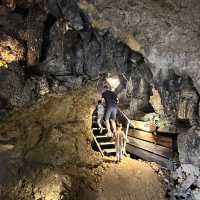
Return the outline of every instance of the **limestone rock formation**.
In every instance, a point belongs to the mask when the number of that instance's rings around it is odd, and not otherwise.
[[[177,1],[175,2],[170,0],[160,1],[147,0],[137,1],[110,1],[108,2],[103,0],[89,1],[84,0],[79,2],[79,6],[86,14],[91,24],[101,32],[108,30],[112,33],[114,37],[118,38],[129,46],[133,50],[140,52],[153,65],[149,65],[154,77],[154,81],[160,82],[158,87],[162,87],[161,81],[162,82],[166,80],[168,83],[171,75],[170,71],[173,70],[178,76],[187,76],[191,78],[196,89],[199,93],[200,89],[198,82],[200,74],[198,73],[199,65],[199,41],[198,28],[200,23],[199,4],[198,0],[182,1]],[[176,111],[177,109],[175,105],[168,105],[169,101],[162,98],[164,107],[169,107],[164,110],[170,109],[176,116]],[[172,84],[170,87],[172,90],[177,87]],[[99,24],[108,24],[108,26],[99,26]],[[177,95],[173,90],[173,95],[169,94],[170,96]],[[174,121],[173,116],[169,121]],[[158,90],[162,93],[161,89]]]
[[[185,199],[198,200],[199,198],[199,183],[198,185],[200,172],[199,168],[194,166],[190,164],[182,164],[180,167],[173,172],[172,173],[171,178],[172,180],[169,186],[169,193],[170,199],[177,199],[175,198]]]
[[[148,110],[152,108],[149,102],[152,87],[156,88],[160,94],[162,106],[164,107],[164,113],[171,123],[175,124],[177,118],[188,119],[193,122],[197,117],[196,109],[198,102],[198,97],[195,90],[196,82],[189,83],[190,86],[182,94],[178,91],[184,87],[181,75],[186,76],[194,80],[188,73],[180,73],[182,68],[171,64],[167,64],[171,57],[165,55],[169,44],[173,54],[178,59],[175,50],[176,45],[168,40],[164,43],[167,38],[165,32],[169,37],[175,30],[176,25],[181,25],[175,11],[179,9],[178,16],[189,10],[192,3],[185,7],[180,3],[174,3],[170,1],[163,3],[151,1],[137,3],[126,1],[122,3],[118,2],[110,2],[108,7],[104,8],[104,1],[96,1],[92,2],[80,1],[78,5],[73,0],[56,2],[52,1],[44,2],[42,1],[30,2],[17,1],[17,6],[24,11],[17,11],[17,17],[21,16],[18,21],[19,25],[24,20],[26,24],[22,26],[16,27],[13,22],[13,13],[6,13],[2,22],[3,31],[8,35],[12,33],[13,37],[21,39],[27,45],[26,58],[27,65],[37,65],[28,68],[29,76],[38,75],[45,75],[50,88],[56,81],[64,91],[66,87],[79,87],[87,80],[99,79],[100,74],[105,73],[117,74],[124,77],[120,86],[117,90],[119,95],[124,103],[124,107],[127,113],[131,117]],[[170,16],[176,20],[173,23],[171,18],[164,20],[158,20],[164,17],[163,13]],[[163,44],[159,51],[162,55],[158,55],[155,51],[159,44]],[[157,36],[155,30],[159,25],[161,30]],[[154,24],[147,21],[154,19]],[[10,21],[9,28],[5,22]],[[184,21],[189,22],[191,17]],[[168,29],[166,23],[170,24]],[[119,17],[115,17],[117,12]],[[122,19],[126,20],[122,24]],[[188,95],[193,97],[183,97]],[[155,15],[154,10],[158,13]]]
[[[26,88],[26,84],[24,74],[22,69],[17,65],[13,64],[12,67],[12,69],[4,69],[0,71],[0,99],[2,99],[2,103],[4,106],[2,105],[1,108],[13,106],[19,106],[30,101],[31,100],[30,96],[31,90],[25,92]]]
[[[15,147],[12,149],[5,150],[1,153],[0,160],[1,167],[0,180],[0,199],[46,199],[58,200],[63,198],[70,199],[75,199],[80,195],[81,191],[84,193],[84,185],[90,185],[90,188],[95,189],[95,177],[92,171],[95,170],[98,172],[98,167],[102,163],[100,155],[94,153],[91,149],[91,126],[94,101],[93,94],[94,90],[93,86],[88,86],[87,93],[84,88],[82,90],[68,91],[67,95],[58,97],[50,96],[42,99],[31,106],[27,106],[14,113],[0,124],[0,149],[11,142]],[[84,177],[84,182],[81,181]]]
[[[12,180],[12,173],[16,175],[15,181],[9,187],[17,186],[12,195],[5,192],[13,189],[0,188],[4,199],[10,196],[28,199],[41,198],[47,194],[50,187],[54,188],[56,199],[62,193],[59,188],[66,186],[65,192],[72,189],[70,185],[77,183],[76,178],[72,178],[72,174],[77,176],[77,170],[71,170],[66,176],[66,184],[61,180],[60,169],[66,164],[70,166],[74,164],[78,169],[87,166],[92,168],[97,164],[91,164],[87,149],[82,148],[90,143],[89,130],[90,124],[86,125],[85,116],[90,120],[88,111],[93,103],[91,96],[101,91],[106,76],[110,78],[118,76],[120,84],[115,88],[120,100],[120,106],[130,118],[136,118],[152,112],[160,115],[171,127],[176,129],[178,125],[185,126],[187,121],[189,127],[194,126],[189,131],[184,129],[184,133],[179,136],[178,144],[181,163],[199,166],[198,123],[199,123],[200,65],[199,41],[200,5],[198,0],[139,0],[113,0],[109,1],[103,0],[64,0],[50,1],[36,0],[1,0],[0,6],[0,118],[5,120],[0,126],[1,139],[6,146],[2,147],[2,151],[7,149],[0,162],[5,164],[0,175],[0,179]],[[10,118],[4,118],[11,110],[24,106],[24,110],[11,115]],[[92,88],[90,94],[84,92],[90,89],[87,83],[94,80],[96,89]],[[52,186],[43,187],[48,181],[51,186],[51,177],[56,177]],[[42,97],[46,95],[64,95],[68,95],[63,97]],[[6,166],[10,169],[6,179]],[[93,154],[89,149],[89,155],[93,158]],[[49,174],[49,179],[45,180],[46,174]],[[37,174],[41,179],[34,178]],[[86,107],[87,112],[81,108]],[[80,91],[81,86],[85,89]],[[75,126],[78,121],[79,126]],[[25,179],[30,175],[30,179]],[[33,162],[36,166],[32,167]]]
[[[110,1],[100,0],[90,1],[84,0],[79,3],[80,8],[87,14],[91,24],[95,24],[96,21],[101,21],[111,25],[107,28],[111,31],[113,35],[119,38],[127,44],[132,49],[140,52],[156,67],[153,69],[155,78],[158,73],[161,69],[163,77],[166,77],[168,69],[173,68],[179,75],[187,74],[193,80],[198,91],[200,91],[199,82],[198,82],[200,74],[197,72],[199,67],[199,36],[200,12],[199,14],[200,5],[198,0],[173,1],[171,0],[158,1],[150,0],[143,0],[139,1],[135,0],[131,1],[127,0],[123,1]],[[102,31],[103,27],[96,27]],[[128,39],[131,33],[132,40]]]
[[[196,167],[200,167],[199,152],[200,154],[200,146],[199,148],[200,142],[199,143],[200,136],[199,131],[200,131],[199,127],[194,127],[189,130],[189,131],[184,133],[184,132],[178,136],[178,142],[179,158],[181,163],[186,164],[192,164],[196,166]]]

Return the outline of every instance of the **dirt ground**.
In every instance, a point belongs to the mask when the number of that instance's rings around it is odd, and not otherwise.
[[[165,196],[165,192],[158,176],[150,166],[144,162],[128,158],[125,158],[120,164],[116,164],[112,163],[106,171],[102,178],[102,182],[97,195],[97,200],[166,200]]]

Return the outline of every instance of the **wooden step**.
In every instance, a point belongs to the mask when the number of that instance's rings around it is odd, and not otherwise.
[[[93,130],[93,134],[98,135],[103,135],[101,134],[105,135],[107,133],[107,129],[105,128],[103,129],[101,133],[100,134],[100,129],[98,128],[94,128],[96,129],[91,129]]]
[[[110,142],[112,138],[113,137],[109,137],[106,135],[95,135],[96,138],[98,142]]]
[[[94,132],[92,133],[96,136],[94,137],[97,137],[98,140],[98,138],[101,139],[101,137],[98,136],[104,136],[106,135],[104,131],[103,133],[98,132]],[[108,137],[109,139],[111,138],[109,137]],[[105,137],[102,138],[103,139]]]
[[[103,146],[115,145],[115,142],[99,142],[100,145]]]
[[[96,138],[98,142],[110,142],[112,138],[113,137],[107,137],[109,136],[102,134],[104,135],[95,135]]]
[[[168,133],[177,134],[176,130],[173,130],[168,127],[159,127],[157,131],[163,133]]]
[[[130,127],[140,130],[146,131],[149,132],[154,132],[156,130],[156,126],[150,124],[150,121],[144,122],[146,121],[132,120],[131,121]],[[158,127],[157,131],[161,133],[172,134],[177,134],[176,130],[172,130],[171,128],[167,127]]]
[[[7,138],[0,136],[0,144],[12,144],[16,143],[16,138],[15,137]]]
[[[129,136],[139,139],[152,143],[160,145],[165,147],[170,148],[172,149],[173,147],[173,139],[169,137],[165,136],[154,135],[153,133],[143,131],[134,129],[130,129],[128,135]]]
[[[131,120],[131,122],[130,126],[136,128],[134,129],[144,130],[142,131],[152,132],[156,131],[156,125],[152,123],[150,125],[150,122],[139,121],[135,120]]]
[[[106,138],[110,138],[108,139],[113,138],[106,135],[100,135],[96,136],[97,139]]]
[[[100,130],[100,128],[98,126],[97,128],[95,127],[91,129],[94,130]],[[106,130],[106,128],[101,129],[104,130]]]
[[[127,143],[133,146],[147,151],[166,158],[171,158],[173,157],[173,153],[172,149],[168,148],[155,144],[145,141],[138,139],[128,136],[129,142]]]
[[[169,159],[163,157],[152,153],[136,147],[131,145],[127,144],[126,148],[127,152],[131,153],[132,154],[138,156],[138,157],[150,162],[155,162],[159,164],[164,167],[168,167],[169,165]]]
[[[0,144],[0,153],[10,150],[12,150],[14,147],[14,145],[10,144]]]
[[[107,155],[108,154],[116,153],[116,149],[114,148],[110,148],[112,149],[103,149],[103,153],[104,151]]]

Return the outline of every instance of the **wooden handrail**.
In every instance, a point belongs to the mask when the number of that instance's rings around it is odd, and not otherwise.
[[[120,111],[122,110],[118,108],[118,110],[129,123],[131,123],[131,120],[127,117],[129,116],[125,116],[127,115],[122,111]]]
[[[127,115],[122,111],[120,111],[122,110],[118,108],[118,110],[127,121],[129,124],[130,125],[131,124],[134,129],[134,125],[131,119],[129,119]]]
[[[125,136],[125,140],[123,148],[123,153],[126,154],[126,145],[128,136],[129,126],[130,125],[129,122],[127,124]]]
[[[127,121],[128,122],[126,128],[125,136],[125,140],[123,148],[123,154],[126,155],[126,146],[128,135],[129,127],[132,122],[131,121],[126,115],[125,113],[118,108],[118,110],[123,116]]]
[[[92,134],[93,138],[102,156],[103,158],[104,156],[104,154],[98,142],[97,141],[97,140],[93,133]]]

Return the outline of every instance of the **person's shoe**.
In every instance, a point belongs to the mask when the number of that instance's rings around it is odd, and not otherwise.
[[[107,132],[106,136],[107,135],[109,137],[113,137],[113,133],[111,132]]]
[[[115,156],[117,157],[116,161],[117,165],[120,161],[120,160],[119,156]]]
[[[103,128],[100,128],[100,133],[102,133],[103,132]]]

